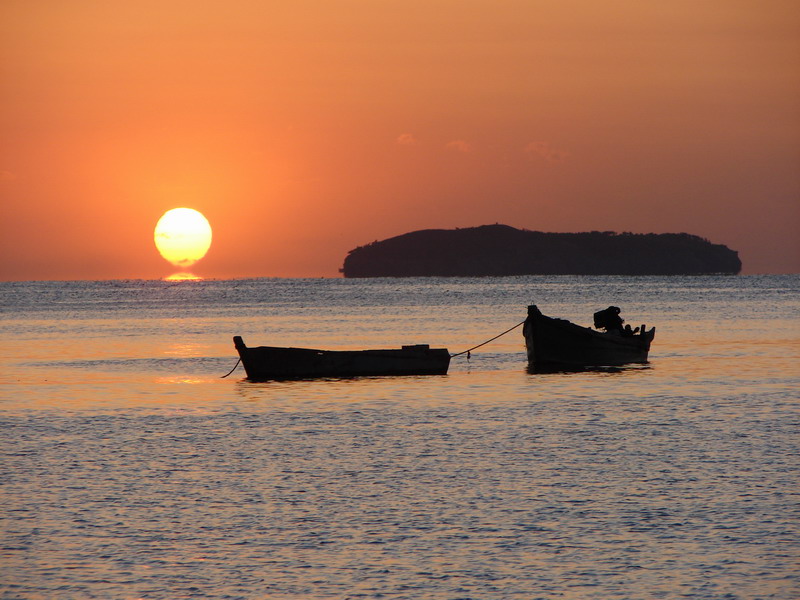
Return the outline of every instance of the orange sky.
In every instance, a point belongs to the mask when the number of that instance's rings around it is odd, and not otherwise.
[[[464,227],[497,222],[540,231],[690,232],[739,250],[746,273],[800,272],[800,5],[794,0],[675,0],[668,2],[572,0],[289,0],[138,0],[132,3],[103,0],[4,0],[0,5],[0,279],[160,278],[175,271],[154,249],[153,228],[165,210],[186,205],[205,213],[215,233],[211,251],[192,271],[207,277],[280,276],[336,276],[348,249],[415,229]]]

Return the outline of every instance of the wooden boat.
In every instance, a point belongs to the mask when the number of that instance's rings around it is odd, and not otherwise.
[[[284,347],[247,347],[241,336],[235,336],[233,340],[249,380],[296,379],[305,378],[400,375],[443,375],[447,373],[450,361],[450,355],[447,349],[432,349],[426,344],[403,346],[399,349],[386,349],[342,351]]]
[[[591,366],[614,366],[632,363],[647,363],[649,349],[655,333],[655,328],[646,330],[644,324],[635,335],[624,335],[616,331],[602,332],[578,325],[566,320],[548,317],[542,314],[536,305],[530,305],[523,329],[526,345],[528,360],[531,365],[560,365],[576,367]]]

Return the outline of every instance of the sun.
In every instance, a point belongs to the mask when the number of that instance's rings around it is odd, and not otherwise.
[[[154,235],[155,244],[162,257],[175,266],[186,268],[192,265],[204,257],[210,247],[212,239],[212,231],[208,220],[198,211],[188,208],[176,208],[168,211],[160,218],[155,228]]]

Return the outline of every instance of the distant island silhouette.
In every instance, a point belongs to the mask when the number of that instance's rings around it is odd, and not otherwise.
[[[643,234],[606,232],[554,233],[522,230],[506,225],[497,224],[451,230],[435,229],[415,231],[355,248],[348,253],[340,270],[346,278],[374,277],[455,276],[503,276],[541,274],[616,275],[670,275],[737,274],[741,271],[741,262],[736,251],[697,236],[685,233]]]

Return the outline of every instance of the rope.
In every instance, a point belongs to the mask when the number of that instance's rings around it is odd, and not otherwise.
[[[239,359],[231,371],[230,371],[225,375],[220,378],[225,378],[232,374],[236,369],[241,361],[241,356]]]
[[[516,325],[484,342],[473,347],[467,350],[451,355],[451,358],[464,354],[468,354],[472,351],[495,340],[519,327],[525,323],[525,320]]]

